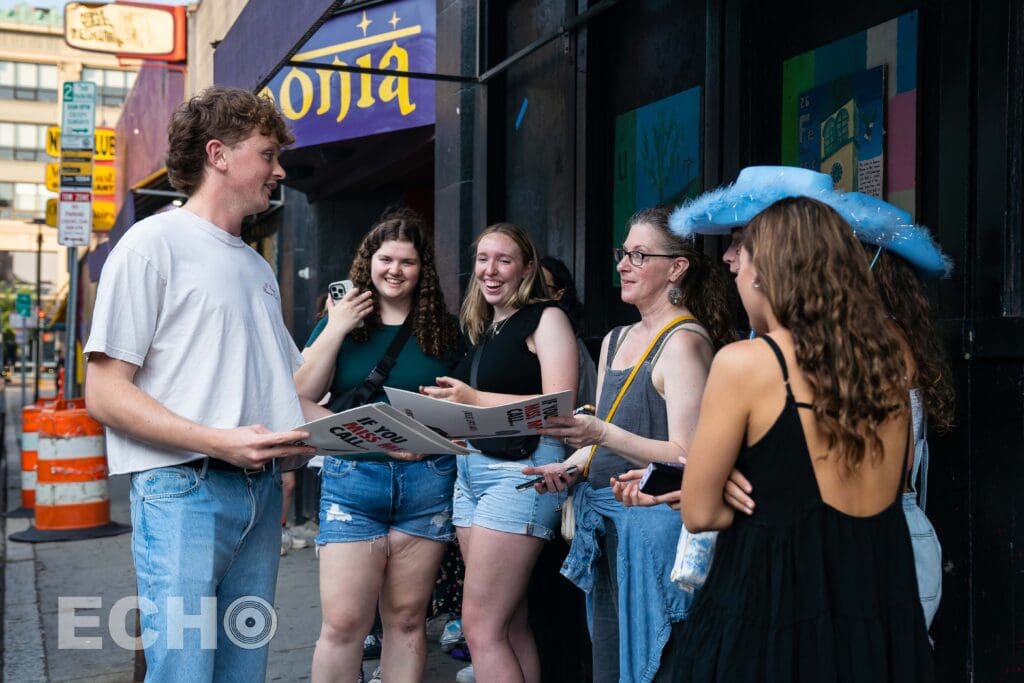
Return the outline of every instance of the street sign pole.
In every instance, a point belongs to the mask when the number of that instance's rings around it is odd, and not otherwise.
[[[16,332],[16,338],[21,354],[21,405],[26,406],[26,368],[28,360],[28,351],[27,346],[28,338],[26,323],[32,313],[32,300],[31,295],[25,292],[18,292],[15,298],[15,312],[10,317],[10,325]]]
[[[74,398],[74,389],[76,382],[76,371],[77,357],[76,340],[77,300],[79,271],[76,246],[68,246],[68,269],[70,277],[68,299],[66,310],[67,347],[65,353],[65,369],[63,393],[63,399],[69,399]]]
[[[74,398],[76,381],[77,347],[77,304],[79,272],[77,246],[89,246],[93,217],[92,204],[93,160],[95,141],[95,84],[80,81],[62,83],[62,102],[60,182],[60,202],[58,212],[58,242],[68,248],[69,293],[67,306],[64,399]]]
[[[27,405],[26,400],[26,367],[28,360],[28,351],[26,347],[25,339],[20,343],[21,353],[21,404],[23,407]]]

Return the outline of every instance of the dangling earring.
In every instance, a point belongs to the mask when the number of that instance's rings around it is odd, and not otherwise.
[[[678,306],[682,303],[683,299],[683,295],[682,290],[678,287],[674,286],[668,290],[668,299],[670,303],[674,306]]]

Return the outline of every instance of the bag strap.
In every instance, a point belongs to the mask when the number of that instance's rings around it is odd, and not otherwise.
[[[486,338],[482,338],[475,348],[473,358],[471,363],[470,378],[469,385],[474,388],[477,388],[478,372],[483,352],[483,348],[486,343]]]
[[[354,405],[363,405],[375,394],[381,390],[396,362],[398,356],[411,335],[412,315],[410,314],[405,320],[380,359],[360,385],[356,388],[353,400]]]
[[[623,384],[604,419],[605,422],[610,422],[630,385],[640,369],[654,350],[658,347],[661,341],[677,326],[686,322],[696,320],[693,316],[688,315],[678,317],[663,327],[650,343],[642,356],[635,365]],[[581,471],[584,478],[588,476],[591,463],[599,446],[595,443],[591,448],[587,461]]]

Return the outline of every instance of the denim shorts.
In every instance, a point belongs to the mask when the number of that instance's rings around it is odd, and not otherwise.
[[[925,616],[926,628],[930,626],[940,603],[942,591],[942,570],[941,547],[934,528],[923,511],[917,504],[917,494],[913,492],[905,492],[903,498],[903,508],[911,538],[920,599]]]
[[[478,526],[498,531],[533,536],[547,540],[551,539],[560,523],[560,507],[567,494],[539,493],[532,487],[521,492],[514,487],[529,478],[521,473],[523,467],[562,462],[566,454],[561,441],[543,436],[531,457],[518,460],[504,460],[481,454],[457,455],[458,477],[455,485],[453,522],[456,527]]]
[[[454,537],[452,522],[452,494],[456,473],[455,456],[447,455],[414,462],[396,461],[372,461],[326,456],[321,472],[320,532],[316,540],[317,544],[374,540],[386,536],[393,529],[409,535],[446,543]]]

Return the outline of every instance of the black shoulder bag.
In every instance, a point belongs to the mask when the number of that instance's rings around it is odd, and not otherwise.
[[[373,395],[381,391],[391,372],[398,356],[411,334],[412,318],[410,314],[406,319],[378,362],[365,379],[357,386],[332,399],[327,406],[331,411],[336,413],[366,404]]]

